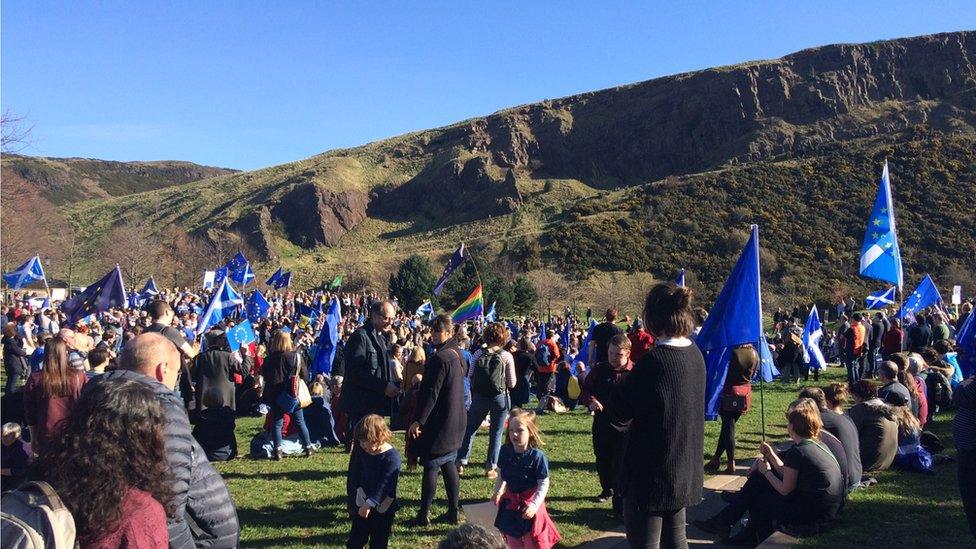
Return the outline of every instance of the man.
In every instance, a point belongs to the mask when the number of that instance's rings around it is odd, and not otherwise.
[[[152,322],[144,331],[148,333],[159,333],[171,342],[180,353],[180,367],[181,375],[178,380],[179,394],[182,398],[185,407],[189,410],[194,399],[191,373],[189,367],[189,363],[197,354],[197,349],[188,343],[181,332],[172,326],[175,315],[174,311],[166,301],[156,300],[149,305],[149,314]]]
[[[187,413],[181,401],[173,391],[181,370],[181,355],[170,340],[157,333],[146,333],[133,338],[123,349],[120,359],[120,369],[108,372],[100,379],[127,379],[139,382],[151,387],[163,405],[166,414],[165,435],[165,448],[171,472],[171,479],[176,515],[168,521],[169,547],[184,549],[199,547],[229,548],[237,546],[239,541],[239,525],[235,507],[223,480],[207,459],[204,451],[193,437]]]
[[[911,398],[911,394],[907,388],[897,380],[898,367],[894,361],[884,361],[880,366],[878,370],[878,376],[881,386],[878,391],[878,395],[883,401],[888,393],[896,393],[902,396],[905,402],[911,403],[912,413],[918,416],[918,401]]]
[[[861,374],[859,364],[861,355],[863,354],[866,331],[862,321],[862,315],[859,313],[855,313],[852,322],[844,334],[844,348],[845,354],[844,358],[847,371],[847,377],[848,383],[853,383],[860,380]]]
[[[605,317],[603,322],[594,327],[589,348],[589,355],[586,363],[592,365],[608,361],[608,353],[609,343],[612,338],[617,335],[623,333],[621,329],[615,324],[618,314],[618,309],[615,307],[611,307],[606,310]]]
[[[388,301],[376,301],[370,308],[369,321],[366,326],[357,329],[349,339],[344,350],[344,359],[345,375],[341,402],[344,410],[348,415],[346,444],[347,448],[351,448],[352,432],[359,419],[371,413],[386,417],[391,415],[391,399],[399,393],[399,389],[392,383],[389,346],[387,338],[396,314],[394,306]]]
[[[921,353],[926,348],[931,346],[933,340],[932,331],[927,322],[926,316],[921,312],[916,314],[916,322],[908,331],[908,347],[911,352]]]
[[[555,340],[556,336],[555,329],[546,338],[538,342],[536,354],[537,367],[536,376],[536,393],[541,405],[543,398],[553,392],[555,383],[555,372],[562,356]]]
[[[413,440],[412,447],[419,457],[424,466],[420,507],[415,524],[423,528],[430,525],[429,511],[435,495],[438,471],[444,476],[445,489],[448,500],[447,522],[457,524],[459,520],[459,474],[455,462],[464,437],[467,417],[464,407],[464,387],[465,371],[454,333],[450,315],[441,314],[434,318],[431,329],[431,339],[434,351],[427,359],[424,369],[424,375],[418,390],[417,419],[408,429],[408,437]]]
[[[619,513],[622,508],[616,484],[625,438],[625,434],[612,427],[610,416],[605,407],[608,403],[614,386],[632,369],[631,355],[632,343],[624,334],[618,334],[611,339],[608,351],[609,361],[597,363],[585,378],[578,403],[588,407],[593,414],[592,439],[601,491],[596,500],[602,503],[612,498],[614,514]]]
[[[634,323],[634,330],[630,333],[628,337],[631,343],[631,360],[636,363],[653,345],[654,339],[644,328],[639,317]]]
[[[867,368],[868,377],[874,377],[876,374],[876,364],[882,347],[885,330],[884,325],[882,321],[883,317],[883,313],[877,312],[874,316],[871,326],[871,332],[868,349]]]

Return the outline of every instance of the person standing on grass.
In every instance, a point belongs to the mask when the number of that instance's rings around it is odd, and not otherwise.
[[[701,502],[704,478],[701,461],[704,451],[705,365],[701,352],[689,337],[694,327],[692,308],[693,290],[670,283],[657,283],[646,296],[643,312],[643,321],[648,331],[655,339],[655,347],[646,353],[630,374],[615,387],[611,395],[609,410],[614,423],[628,427],[631,435],[624,453],[620,486],[624,500],[623,511],[627,540],[631,547],[687,547],[685,508]]]
[[[396,313],[394,305],[387,301],[376,301],[369,308],[369,324],[356,330],[347,342],[344,351],[344,378],[342,402],[343,409],[348,415],[346,446],[348,450],[353,439],[351,432],[361,417],[371,414],[390,416],[392,409],[392,400],[399,392],[399,388],[394,384],[390,364],[389,344],[388,339]]]
[[[396,496],[401,460],[399,452],[390,443],[392,435],[384,419],[378,415],[372,414],[362,418],[354,429],[355,447],[352,451],[347,474],[347,507],[352,520],[351,530],[346,545],[347,549],[362,549],[368,542],[371,549],[387,547],[399,501]]]
[[[587,364],[592,365],[608,361],[608,355],[610,340],[615,336],[624,332],[615,323],[619,313],[617,307],[611,307],[606,310],[604,321],[594,327],[591,338],[589,348],[589,355],[587,358]]]
[[[735,471],[735,424],[742,414],[748,411],[751,403],[751,383],[760,362],[758,354],[752,344],[745,344],[735,348],[732,352],[720,403],[721,430],[716,450],[712,458],[706,466],[707,469],[718,470],[722,454],[726,452],[728,461],[725,472],[733,475]]]
[[[958,385],[954,391],[953,402],[956,407],[956,413],[953,423],[953,436],[957,449],[958,471],[958,483],[963,506],[971,534],[976,538],[976,374],[968,378]]]

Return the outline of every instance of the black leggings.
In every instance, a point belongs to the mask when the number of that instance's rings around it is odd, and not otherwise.
[[[729,461],[734,461],[736,440],[735,439],[735,425],[737,421],[741,416],[742,412],[720,412],[721,422],[721,429],[718,440],[718,444],[715,455],[717,457],[721,457],[722,452],[725,452]]]
[[[629,547],[635,549],[657,549],[658,547],[684,549],[688,547],[686,536],[686,514],[684,508],[673,511],[654,511],[643,508],[635,503],[633,499],[625,498],[624,503],[624,517],[626,536]]]
[[[421,502],[419,515],[424,516],[429,514],[429,510],[435,496],[439,471],[443,475],[449,510],[455,513],[459,507],[460,482],[457,467],[455,463],[457,451],[440,456],[434,456],[425,460],[422,481]]]

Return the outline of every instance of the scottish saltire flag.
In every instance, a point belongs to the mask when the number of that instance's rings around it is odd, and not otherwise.
[[[215,285],[216,275],[216,271],[205,271],[204,274],[203,289],[212,289]]]
[[[485,315],[485,322],[496,322],[496,302],[493,301],[488,311]]]
[[[278,289],[290,287],[291,279],[291,272],[289,271],[282,274],[277,281],[274,286],[275,289]]]
[[[125,290],[120,268],[116,266],[98,281],[89,286],[82,292],[76,296],[64,302],[61,307],[68,318],[68,324],[74,325],[77,321],[90,315],[107,310],[114,307],[125,307],[127,303],[127,294]]]
[[[342,284],[343,279],[343,275],[337,275],[332,281],[329,286],[329,289],[334,291],[340,288]]]
[[[45,309],[50,307],[50,302],[49,298],[45,298],[35,297],[27,300],[30,305],[33,309]]]
[[[309,374],[312,378],[319,373],[327,374],[331,373],[338,340],[338,327],[341,322],[341,307],[338,297],[333,297],[325,316],[325,321],[320,332],[317,343],[318,349],[309,369]]]
[[[516,340],[518,339],[519,331],[518,327],[516,325],[513,321],[508,321],[507,324],[509,329],[511,333],[511,337]]]
[[[416,309],[415,314],[419,317],[426,317],[429,321],[433,319],[434,315],[434,309],[431,302],[427,301]]]
[[[752,344],[760,347],[760,357],[763,351],[762,346],[765,339],[762,329],[762,322],[758,225],[752,225],[752,234],[724,285],[701,330],[694,340],[704,355],[706,366],[706,419],[713,420],[717,418],[720,397],[727,373],[731,349],[741,344]]]
[[[906,296],[904,304],[898,314],[898,318],[904,318],[915,315],[917,313],[932,305],[936,305],[942,302],[941,296],[930,276],[927,273],[914,292]]]
[[[591,318],[586,337],[580,347],[578,355],[578,360],[589,366],[588,361],[589,348],[594,329],[598,324],[595,319]]]
[[[820,343],[823,335],[821,323],[816,306],[813,306],[807,318],[801,338],[803,347],[804,363],[814,370],[823,370],[826,366],[826,361],[820,348]]]
[[[270,308],[270,304],[269,303],[260,291],[255,291],[247,301],[246,310],[246,314],[249,321],[253,323],[257,322],[262,318],[266,317]]]
[[[861,251],[860,264],[860,274],[866,277],[885,281],[895,284],[899,288],[903,288],[903,270],[897,238],[892,196],[887,161],[885,161],[878,193],[870,216]]]
[[[271,277],[264,283],[268,286],[272,286],[277,287],[276,285],[280,279],[283,273],[280,266]]]
[[[866,298],[867,309],[881,309],[886,307],[886,306],[894,304],[896,287],[892,285],[889,289],[880,291],[873,293]]]
[[[236,282],[245,286],[255,278],[255,275],[251,267],[249,262],[246,262],[243,267],[234,270],[231,275],[231,279]]]
[[[435,285],[433,292],[434,296],[439,296],[442,290],[444,285],[450,276],[464,261],[466,256],[464,254],[464,244],[462,243],[449,260],[441,276]]]
[[[245,303],[238,293],[230,284],[225,277],[221,282],[219,287],[212,297],[210,302],[200,318],[196,330],[196,335],[199,336],[221,321],[229,316],[240,306]]]
[[[453,322],[457,324],[482,317],[484,314],[484,304],[482,292],[482,285],[478,284],[468,297],[456,308],[452,314]]]
[[[12,290],[18,290],[31,283],[42,280],[46,280],[40,257],[36,255],[30,259],[15,270],[2,275],[4,280]]]
[[[140,296],[145,298],[157,296],[160,293],[156,284],[153,276],[150,276],[142,290],[140,292]]]
[[[219,286],[228,275],[229,273],[228,269],[225,265],[224,267],[220,267],[215,270],[214,283],[215,286]]]
[[[676,286],[684,287],[686,286],[685,279],[685,269],[681,269],[675,281]]]
[[[956,343],[961,351],[957,357],[964,380],[976,372],[976,314],[971,312],[956,334]]]
[[[230,350],[235,352],[252,342],[257,341],[257,336],[250,321],[244,320],[228,330],[226,335]]]

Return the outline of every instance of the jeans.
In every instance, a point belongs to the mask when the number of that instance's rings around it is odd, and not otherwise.
[[[445,490],[447,496],[449,511],[457,512],[459,508],[460,484],[459,476],[455,461],[457,457],[457,450],[449,453],[437,456],[428,456],[424,458],[420,508],[418,515],[422,517],[427,517],[436,492],[437,477],[439,472],[444,476]]]
[[[643,548],[651,548],[656,549],[660,547],[683,549],[688,547],[686,536],[686,514],[684,508],[672,511],[654,511],[642,508],[631,498],[624,498],[624,517],[626,536],[629,547],[636,549]]]
[[[285,414],[289,414],[292,420],[298,425],[300,438],[304,448],[308,449],[311,445],[309,433],[305,422],[303,409],[299,408],[295,411],[290,413],[284,411],[276,404],[272,405],[273,411],[272,410],[274,424],[273,429],[273,442],[276,450],[280,448],[282,443],[282,437],[283,419]]]
[[[847,371],[847,379],[848,383],[853,383],[859,381],[861,378],[861,374],[859,364],[860,360],[859,357],[845,356],[845,364]]]
[[[395,515],[394,510],[386,513],[379,513],[374,510],[365,519],[356,514],[352,518],[352,526],[346,546],[349,549],[361,549],[366,546],[368,540],[370,549],[387,549]]]
[[[6,369],[6,375],[7,377],[5,387],[5,394],[10,394],[18,389],[18,383],[20,379],[24,374],[22,370]]]
[[[474,437],[485,417],[490,415],[489,446],[485,466],[486,470],[494,469],[497,465],[505,422],[509,415],[509,398],[507,392],[493,397],[476,394],[473,395],[471,407],[468,413],[465,435],[461,445],[459,463],[466,466],[472,449]]]

